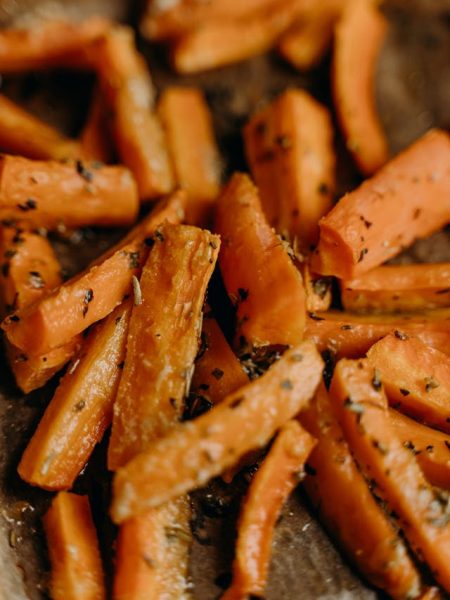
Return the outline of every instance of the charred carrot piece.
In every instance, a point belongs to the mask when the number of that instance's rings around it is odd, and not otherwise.
[[[114,481],[114,497],[112,512],[114,521],[119,523],[195,488],[203,485],[211,478],[223,472],[251,450],[264,447],[276,431],[301,410],[310,400],[321,378],[323,363],[314,345],[310,342],[304,342],[290,350],[262,376],[236,391],[199,418],[176,427],[166,437],[153,443],[150,449],[135,458],[117,472]],[[177,464],[176,470],[167,466]]]
[[[336,276],[346,280],[355,278],[393,257],[411,244],[415,239],[425,237],[445,225],[449,220],[449,206],[447,200],[450,188],[450,137],[443,131],[433,130],[421,138],[406,150],[393,159],[374,176],[354,191],[343,197],[338,203],[320,222],[320,238],[318,247],[312,259],[312,268],[319,273]],[[430,204],[429,197],[440,200]]]
[[[375,102],[375,70],[380,51],[387,32],[387,21],[378,9],[375,3],[367,0],[354,0],[347,3],[341,17],[336,26],[332,76],[334,101],[347,146],[361,172],[366,175],[374,174],[388,159],[389,153],[386,136],[378,115]]]
[[[354,279],[341,281],[341,297],[344,307],[348,310],[358,312],[390,312],[429,309],[450,306],[450,289],[448,285],[450,278],[450,264],[446,263],[434,264],[384,265],[376,268]]]
[[[350,449],[345,441],[342,430],[333,413],[326,387],[322,384],[319,388],[309,408],[300,415],[300,421],[319,440],[308,459],[308,474],[304,483],[309,498],[318,511],[319,518],[337,541],[350,560],[372,584],[388,593],[390,597],[401,600],[417,597],[421,587],[420,577],[404,543],[390,521],[374,498],[367,484],[353,460]]]
[[[424,592],[419,598],[419,600],[442,600],[443,597],[440,589],[436,587],[428,587]]]
[[[97,86],[93,95],[86,121],[80,135],[81,156],[86,160],[91,161],[98,161],[106,164],[111,163],[114,155],[112,138],[108,122],[104,100]]]
[[[235,558],[233,564],[233,578],[231,586],[222,597],[222,600],[234,600],[245,597],[258,596],[265,591],[270,561],[272,541],[276,523],[284,503],[298,483],[298,477],[309,455],[315,446],[316,440],[295,421],[289,421],[279,432],[267,455],[252,481],[241,509],[238,525],[238,535]]]
[[[6,319],[2,324],[11,343],[20,348],[29,355],[40,354],[63,345],[92,324],[108,315],[131,291],[133,275],[138,275],[140,266],[145,258],[152,241],[151,237],[158,225],[165,220],[177,223],[183,218],[183,194],[176,193],[160,205],[119,244],[96,261],[85,271],[69,280],[38,302]]]
[[[220,186],[220,162],[219,151],[214,136],[211,113],[201,91],[197,88],[179,87],[169,87],[162,93],[158,106],[158,113],[166,133],[167,143],[174,167],[176,181],[180,187],[186,191],[189,197],[189,202],[187,206],[187,221],[192,224],[201,226],[208,223],[213,203],[219,192]]]
[[[327,311],[330,307],[332,300],[332,282],[331,278],[324,277],[312,273],[308,261],[307,261],[300,264],[299,268],[303,278],[306,296],[306,305],[308,312],[316,313],[315,312]]]
[[[415,338],[407,338],[403,336],[388,335],[371,347],[368,353],[368,358],[379,374],[391,404],[400,410],[430,425],[450,433],[450,405],[449,401],[450,387],[450,359],[447,355]]]
[[[330,210],[335,184],[335,157],[333,147],[333,130],[330,116],[327,109],[314,100],[308,93],[298,89],[292,89],[284,93],[273,103],[252,118],[246,126],[244,132],[246,154],[257,185],[260,191],[262,205],[270,224],[280,233],[289,236],[291,240],[297,239],[298,245],[304,250],[318,241],[318,220]]]
[[[174,186],[174,179],[162,127],[156,114],[152,112],[154,91],[145,60],[136,50],[132,30],[124,27],[113,29],[98,46],[98,69],[101,91],[112,114],[111,126],[118,153],[121,160],[132,172],[138,184],[140,199],[151,200],[170,192]]]
[[[131,225],[136,219],[139,205],[136,184],[130,172],[122,166],[101,166],[97,163],[86,163],[79,161],[69,164],[52,161],[34,161],[16,156],[3,155],[0,160],[0,219],[28,219],[36,226],[54,229],[62,226],[75,228],[89,225],[116,226]]]
[[[54,600],[103,600],[106,596],[103,571],[96,533],[91,514],[88,497],[65,492],[60,492],[54,499],[50,508],[43,519],[52,570],[51,577],[51,595]]]
[[[239,173],[234,175],[223,191],[217,203],[215,225],[215,229],[222,237],[222,247],[219,259],[220,267],[227,291],[237,307],[238,335],[253,345],[278,344],[297,344],[302,339],[305,322],[305,293],[301,276],[286,252],[281,242],[267,222],[262,211],[258,193],[248,176]]]
[[[412,548],[428,565],[437,581],[449,592],[450,586],[450,525],[448,517],[447,499],[427,482],[414,456],[402,444],[390,422],[386,398],[373,367],[367,359],[352,361],[343,359],[336,366],[330,390],[334,408],[349,444],[360,467],[373,482],[374,489],[386,502],[389,509],[397,514],[399,524]]]

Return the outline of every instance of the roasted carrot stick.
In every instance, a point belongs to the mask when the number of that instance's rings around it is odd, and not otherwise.
[[[112,137],[108,125],[108,120],[104,100],[97,86],[94,91],[86,121],[80,135],[81,156],[86,160],[93,161],[99,161],[106,164],[111,163],[114,155]]]
[[[344,196],[332,210],[320,221],[320,241],[312,260],[312,268],[319,273],[350,279],[357,277],[391,258],[407,247],[417,238],[425,237],[445,225],[450,219],[450,205],[448,201],[450,188],[450,137],[443,131],[433,130],[421,138],[406,150],[393,159],[374,176],[354,191]],[[435,202],[430,202],[430,198],[435,198]]]
[[[391,405],[408,414],[428,424],[450,433],[450,357],[416,338],[402,339],[393,335],[388,335],[371,347],[368,353],[369,360],[379,374],[384,386]]]
[[[166,133],[167,143],[174,167],[176,181],[180,187],[188,193],[189,201],[187,208],[187,221],[192,224],[201,226],[208,223],[213,203],[219,192],[220,184],[220,162],[219,151],[214,136],[212,118],[207,104],[200,90],[196,88],[180,87],[169,87],[162,93],[158,107],[158,112]]]
[[[276,431],[301,410],[310,400],[321,378],[323,363],[312,342],[304,342],[290,350],[262,376],[231,394],[208,412],[193,421],[182,424],[175,428],[164,438],[155,442],[150,449],[139,455],[116,473],[114,481],[114,498],[112,513],[114,521],[119,523],[177,496],[204,484],[211,478],[223,472],[251,450],[264,447]]]
[[[238,535],[235,558],[233,564],[233,578],[231,586],[222,597],[222,600],[234,600],[263,594],[266,587],[271,554],[272,540],[276,523],[286,499],[296,486],[304,464],[317,441],[295,421],[291,420],[282,427],[262,464],[251,482],[241,510],[238,525]]]
[[[3,155],[0,160],[0,219],[29,219],[34,225],[54,229],[62,225],[69,227],[78,227],[90,225],[129,225],[136,220],[138,209],[138,197],[136,184],[130,172],[122,166],[111,166],[103,167],[96,163],[85,163],[78,161],[69,164],[52,161],[34,161],[16,156]]]
[[[131,307],[129,301],[120,306],[103,322],[99,323],[86,340],[78,357],[74,360],[61,381],[22,457],[18,469],[20,476],[29,483],[50,490],[69,489],[89,458],[95,446],[101,439],[112,418],[112,407],[118,386],[125,353],[125,348]]]
[[[298,266],[302,275],[306,296],[306,306],[308,311],[313,313],[323,311],[327,311],[330,307],[332,300],[332,283],[331,278],[325,277],[312,273],[309,265],[309,261],[305,261]]]
[[[396,436],[400,439],[404,446],[408,448],[416,457],[418,462],[428,481],[434,486],[449,490],[450,488],[450,436],[420,423],[410,418],[395,410],[390,409],[389,413],[390,421],[395,429]]]
[[[386,265],[376,268],[354,279],[341,281],[341,297],[344,307],[348,310],[358,312],[390,312],[429,309],[450,306],[450,263],[432,264]]]
[[[262,205],[270,225],[275,227],[278,233],[288,234],[292,241],[295,237],[301,249],[306,249],[318,240],[318,220],[330,210],[335,184],[335,157],[333,147],[333,130],[328,110],[313,99],[308,93],[298,89],[292,89],[284,93],[273,103],[254,116],[245,127],[244,132],[246,154],[253,174],[260,191]]]
[[[268,224],[262,211],[257,190],[246,175],[238,173],[234,175],[223,191],[217,203],[215,229],[222,237],[223,244],[219,258],[220,268],[228,294],[237,304],[238,334],[252,345],[279,344],[296,344],[302,339],[305,321],[305,294],[301,276],[286,252],[282,244]]]
[[[171,191],[174,185],[174,180],[163,132],[158,118],[152,111],[154,91],[144,58],[136,50],[132,31],[124,26],[111,31],[98,46],[98,70],[100,82],[100,88],[112,115],[112,131],[120,159],[133,173],[138,184],[140,199],[145,200],[153,199]]]
[[[309,408],[300,415],[301,423],[319,440],[308,460],[308,474],[304,481],[308,496],[318,511],[319,517],[344,551],[349,559],[372,584],[382,589],[392,597],[400,600],[417,597],[421,586],[420,577],[409,555],[405,545],[392,524],[372,495],[367,484],[353,460],[350,449],[343,436],[342,430],[334,416],[326,388],[321,384]]]
[[[160,205],[120,243],[97,260],[85,271],[69,280],[38,302],[6,319],[2,324],[10,342],[23,350],[29,355],[40,354],[63,345],[92,324],[108,315],[123,299],[131,290],[133,276],[139,272],[139,268],[148,251],[148,244],[152,243],[151,236],[158,225],[165,220],[176,223],[183,219],[183,194],[176,193]]]
[[[370,175],[377,171],[388,159],[389,153],[386,136],[379,119],[375,103],[375,71],[378,58],[387,30],[387,21],[378,9],[375,3],[368,0],[354,0],[347,2],[336,28],[332,75],[334,100],[338,116],[347,146],[361,172],[366,175]]]
[[[431,311],[425,311],[421,313],[396,315],[358,315],[336,311],[331,311],[320,313],[312,313],[307,321],[304,338],[313,340],[317,345],[320,351],[329,350],[339,357],[355,358],[364,356],[371,346],[387,335],[394,334],[401,338],[409,336],[418,337],[423,343],[450,355],[450,310],[444,309]]]
[[[343,359],[336,366],[330,390],[334,408],[349,444],[360,467],[373,482],[375,492],[382,497],[396,516],[406,538],[421,560],[425,560],[437,581],[448,591],[450,590],[450,526],[448,514],[448,500],[428,484],[414,456],[402,444],[390,422],[386,399],[375,370],[367,359],[352,361]]]

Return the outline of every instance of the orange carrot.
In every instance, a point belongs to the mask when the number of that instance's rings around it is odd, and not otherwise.
[[[306,306],[308,311],[312,313],[329,310],[332,300],[332,282],[330,278],[320,276],[313,273],[312,274],[308,260],[300,264],[299,268],[302,275],[306,294]]]
[[[101,225],[106,226],[129,225],[135,221],[138,213],[138,198],[136,184],[128,170],[120,166],[101,166],[96,163],[84,163],[80,161],[71,164],[51,161],[34,161],[20,157],[5,155],[0,158],[0,219],[29,219],[34,225],[54,229],[62,225],[68,227],[80,227],[90,225]]]
[[[81,155],[85,160],[94,161],[99,161],[106,164],[111,163],[114,155],[111,134],[109,130],[105,103],[97,86],[94,91],[93,96],[86,121],[80,135]]]
[[[313,344],[309,342],[304,342],[290,350],[261,377],[234,392],[199,418],[176,427],[165,437],[153,443],[151,447],[117,471],[114,481],[114,497],[112,512],[114,521],[119,523],[195,488],[204,485],[211,478],[223,472],[251,450],[264,447],[276,431],[301,410],[309,402],[321,378],[323,363]]]
[[[344,196],[332,210],[320,221],[320,241],[312,260],[312,268],[319,273],[336,276],[345,279],[355,278],[393,257],[418,238],[425,237],[445,225],[450,219],[450,207],[447,201],[450,189],[450,137],[443,131],[433,130],[421,138],[406,150],[393,159],[374,176],[354,191]],[[432,204],[430,198],[436,199]]]
[[[96,533],[87,496],[81,496],[61,491],[54,499],[50,508],[43,518],[52,569],[51,580],[51,595],[54,600],[103,600],[106,596],[103,571]]]
[[[85,271],[69,280],[38,302],[6,319],[2,324],[10,342],[30,355],[40,354],[63,345],[92,324],[108,315],[131,292],[132,276],[138,274],[140,265],[148,251],[147,243],[151,243],[150,237],[158,225],[165,220],[176,223],[183,219],[183,194],[175,193],[168,201],[160,205],[121,242],[98,259]]]
[[[69,489],[87,462],[95,446],[101,439],[112,418],[112,406],[117,390],[124,358],[130,312],[130,301],[120,306],[91,332],[83,345],[81,352],[68,369],[57,389],[23,455],[18,468],[19,475],[28,483],[50,490]]]
[[[305,321],[305,294],[301,276],[286,252],[282,244],[268,224],[263,214],[257,190],[245,174],[235,174],[222,193],[217,204],[215,227],[223,241],[219,260],[221,272],[229,295],[237,304],[238,334],[252,345],[279,344],[296,344],[302,339]]]
[[[341,297],[343,305],[347,310],[359,312],[390,312],[429,309],[450,306],[450,289],[448,285],[450,278],[450,263],[433,264],[385,265],[374,269],[354,279],[341,281]]]
[[[252,118],[244,129],[246,155],[260,192],[262,205],[270,225],[274,226],[278,233],[289,236],[292,241],[295,237],[301,249],[307,249],[318,240],[318,221],[330,209],[335,185],[335,157],[333,149],[333,131],[330,116],[327,109],[315,101],[308,93],[298,89],[292,89],[284,93],[273,103]]]
[[[298,483],[298,475],[317,441],[295,421],[288,421],[280,431],[262,464],[251,482],[248,492],[241,509],[238,525],[238,535],[235,558],[233,564],[233,580],[231,586],[222,597],[222,600],[237,600],[245,597],[258,596],[264,593],[267,582],[273,536],[276,523],[284,503]]]
[[[220,184],[220,161],[219,152],[214,136],[212,118],[207,104],[200,90],[196,88],[178,87],[169,87],[162,93],[158,107],[158,112],[166,134],[168,147],[174,167],[175,175],[178,185],[187,192],[189,199],[187,207],[187,221],[195,225],[202,225],[208,222],[213,203],[219,192]]]
[[[415,598],[421,587],[419,575],[405,545],[392,524],[372,495],[369,488],[354,462],[340,427],[334,416],[326,388],[321,384],[309,408],[300,415],[301,422],[319,440],[308,460],[308,475],[304,482],[308,496],[318,511],[320,519],[335,538],[350,560],[369,581],[396,599]]]
[[[387,21],[378,9],[375,3],[370,0],[354,0],[347,2],[336,28],[333,64],[333,89],[335,106],[348,148],[361,172],[366,175],[370,175],[377,171],[388,159],[389,151],[386,137],[379,119],[375,103],[375,70],[379,54],[387,32]]]
[[[390,422],[386,398],[373,366],[366,360],[350,361],[343,359],[336,366],[331,386],[331,398],[346,438],[360,467],[372,481],[375,492],[383,498],[391,511],[395,513],[406,538],[421,560],[426,561],[436,579],[446,590],[450,591],[450,525],[448,515],[448,500],[428,484],[415,458],[402,444]]]

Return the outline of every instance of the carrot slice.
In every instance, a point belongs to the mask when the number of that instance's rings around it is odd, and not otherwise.
[[[287,234],[291,240],[297,239],[298,245],[304,250],[318,241],[318,221],[330,209],[335,185],[335,157],[333,147],[333,128],[328,110],[313,99],[308,93],[298,89],[293,89],[285,92],[273,103],[252,118],[244,129],[246,155],[256,182],[260,190],[262,205],[270,225],[275,227],[278,233]]]
[[[16,156],[3,155],[0,160],[0,219],[30,219],[34,225],[56,230],[61,225],[74,228],[91,225],[101,225],[106,226],[129,225],[135,221],[138,213],[138,197],[136,185],[129,171],[121,166],[101,166],[96,163],[84,163],[80,161],[70,164],[51,161],[34,161]]]
[[[300,415],[301,422],[319,440],[308,460],[308,474],[304,482],[308,496],[318,511],[319,517],[347,555],[349,559],[372,584],[380,588],[396,599],[416,598],[421,586],[420,577],[414,564],[409,555],[404,543],[390,521],[372,495],[364,479],[353,460],[350,449],[345,440],[341,429],[333,413],[326,387],[322,384],[309,408]]]
[[[305,322],[305,293],[301,276],[286,252],[282,244],[267,222],[262,211],[257,190],[246,175],[238,173],[234,175],[223,191],[217,203],[215,229],[222,237],[223,243],[219,258],[220,268],[228,294],[237,303],[238,335],[253,345],[278,344],[296,344],[302,339]]]
[[[176,193],[160,205],[116,246],[94,262],[87,270],[69,280],[38,302],[6,319],[2,325],[10,342],[30,355],[40,354],[63,345],[92,324],[108,315],[123,299],[131,290],[132,276],[138,274],[140,265],[148,251],[147,243],[152,243],[150,237],[158,225],[165,220],[176,223],[183,219],[183,194]]]
[[[157,117],[152,111],[154,91],[145,60],[136,50],[132,30],[125,27],[117,27],[106,36],[98,46],[98,69],[101,91],[112,114],[112,131],[121,161],[133,172],[138,185],[140,198],[144,200],[151,200],[171,191],[174,186],[174,179],[161,125]]]
[[[378,9],[375,3],[368,0],[354,0],[347,3],[336,28],[332,75],[334,100],[338,117],[349,149],[358,167],[364,175],[370,175],[377,171],[388,159],[389,153],[386,136],[379,118],[375,103],[375,69],[379,54],[387,32],[387,21]]]
[[[450,137],[443,131],[433,130],[421,138],[406,150],[393,159],[374,176],[354,191],[344,196],[332,210],[320,221],[320,241],[312,260],[312,268],[319,273],[333,275],[345,279],[355,278],[393,257],[411,244],[417,238],[425,237],[445,225],[449,220],[449,207],[447,201],[450,189]],[[432,204],[429,198],[437,198]]]
[[[282,427],[262,464],[252,480],[241,510],[238,525],[238,535],[235,558],[233,564],[233,578],[231,586],[222,597],[222,600],[237,600],[245,597],[258,596],[264,592],[267,582],[273,536],[276,523],[285,501],[298,483],[298,475],[317,441],[295,421],[289,421]]]
[[[336,311],[331,311],[320,313],[311,313],[306,325],[304,338],[313,340],[317,345],[320,351],[329,350],[338,357],[357,358],[365,355],[372,345],[384,337],[392,333],[401,337],[408,336],[414,336],[418,338],[425,344],[450,355],[450,310],[445,309],[430,311],[425,311],[421,313],[396,315],[360,315]]]
[[[202,225],[208,222],[213,203],[219,192],[220,186],[220,164],[219,151],[214,136],[211,113],[201,91],[197,88],[177,87],[169,87],[162,93],[158,107],[158,113],[166,133],[167,141],[175,172],[175,176],[179,186],[186,191],[189,197],[187,208],[187,222],[197,225]]]
[[[104,100],[97,86],[94,91],[86,121],[80,135],[81,154],[85,160],[94,161],[99,161],[106,164],[111,163],[113,158],[113,144],[109,127]]]
[[[302,275],[306,294],[306,305],[308,312],[314,312],[327,311],[330,307],[332,300],[332,279],[312,273],[308,261],[306,261],[300,264],[299,268]]]
[[[366,273],[355,279],[341,281],[341,297],[343,305],[347,310],[359,312],[390,312],[429,309],[450,306],[450,289],[448,285],[450,278],[450,263],[432,264],[388,265],[381,266]]]
[[[406,538],[420,559],[427,562],[435,578],[446,590],[450,591],[450,528],[447,499],[429,485],[414,457],[402,444],[390,422],[386,398],[374,369],[367,359],[352,361],[343,359],[337,364],[330,389],[332,401],[345,435],[360,466],[372,481],[376,494],[381,496],[396,515]]]
[[[447,355],[415,338],[396,337],[392,335],[388,335],[373,346],[368,353],[368,357],[372,365],[376,368],[383,383],[391,405],[406,413],[430,425],[450,433],[450,359]]]
[[[52,569],[51,580],[51,595],[54,600],[103,600],[106,596],[104,585],[104,578],[96,532],[93,522],[87,496],[81,496],[61,491],[54,499],[50,508],[43,519]]]
[[[276,431],[301,410],[310,400],[321,378],[323,363],[312,342],[304,342],[290,350],[262,376],[231,394],[220,403],[199,418],[176,427],[164,438],[153,443],[152,447],[117,471],[114,481],[114,498],[112,513],[114,521],[119,523],[177,496],[204,484],[213,477],[220,474],[251,450],[264,447]],[[178,469],[168,466],[176,464]]]

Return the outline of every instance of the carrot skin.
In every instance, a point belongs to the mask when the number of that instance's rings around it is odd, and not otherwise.
[[[114,156],[113,147],[113,143],[105,108],[105,102],[97,86],[94,91],[86,121],[81,132],[80,137],[81,155],[84,160],[93,161],[98,161],[107,164],[112,163]]]

